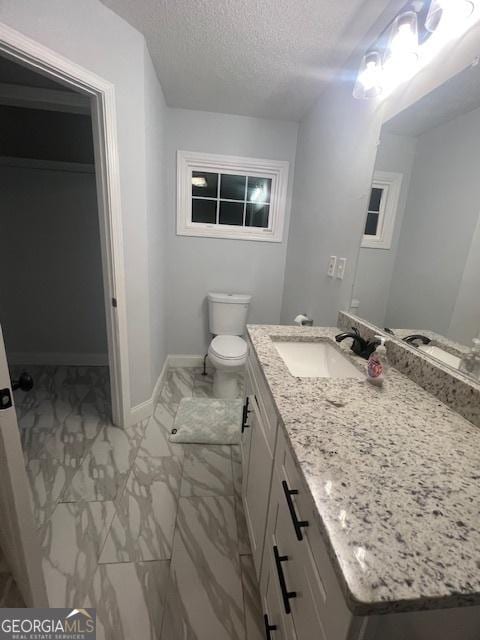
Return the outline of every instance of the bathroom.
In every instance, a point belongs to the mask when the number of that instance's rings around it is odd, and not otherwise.
[[[49,607],[95,615],[97,638],[365,640],[474,640],[480,633],[478,474],[480,425],[478,251],[480,221],[476,195],[478,150],[480,3],[465,0],[320,2],[205,3],[98,0],[36,2],[5,0],[0,4],[0,55],[88,99],[92,119],[102,271],[96,284],[104,287],[111,407],[96,427],[80,413],[92,391],[93,380],[61,380],[47,391],[33,374],[34,389],[13,391],[2,341],[0,350],[1,436],[0,617],[11,615],[11,608]],[[21,106],[35,94],[14,78],[0,85],[1,105]],[[55,460],[55,475],[31,473],[24,463],[29,442],[39,445],[40,459]],[[60,91],[34,95],[37,106],[50,100],[60,112],[66,102]],[[53,396],[68,427],[57,428]],[[34,416],[33,423],[21,423],[23,406]]]

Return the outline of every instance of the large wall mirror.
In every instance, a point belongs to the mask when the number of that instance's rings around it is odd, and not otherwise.
[[[465,70],[384,124],[381,133],[365,227],[360,249],[351,307],[353,312],[382,328],[386,328],[402,339],[412,336],[411,343],[430,355],[457,369],[464,370],[462,360],[480,334],[480,64]],[[476,377],[479,373],[463,371]]]

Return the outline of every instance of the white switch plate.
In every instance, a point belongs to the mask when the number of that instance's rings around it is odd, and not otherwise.
[[[335,256],[330,256],[330,257],[327,270],[327,275],[332,278],[334,277],[337,261],[337,257]]]
[[[346,258],[340,258],[338,261],[337,271],[336,275],[337,279],[341,279],[343,280],[345,273],[346,268],[347,260]]]

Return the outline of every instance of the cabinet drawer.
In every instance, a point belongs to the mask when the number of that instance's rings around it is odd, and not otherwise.
[[[284,433],[280,432],[278,437],[275,467],[273,479],[279,486],[272,488],[272,492],[277,491],[280,496],[281,507],[289,517],[286,526],[291,537],[290,546],[296,550],[296,556],[304,568],[302,587],[311,599],[315,614],[320,619],[323,632],[328,640],[340,640],[347,639],[353,616],[346,604],[328,555],[326,547],[317,524],[314,502],[309,494],[299,471],[288,448]],[[308,526],[298,528],[298,522],[308,522]],[[289,490],[289,500],[285,493]],[[297,534],[299,528],[301,540]]]

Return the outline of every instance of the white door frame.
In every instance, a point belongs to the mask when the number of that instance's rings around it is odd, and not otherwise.
[[[118,157],[117,128],[114,85],[0,22],[0,53],[5,56],[89,97],[91,108],[99,217],[105,301],[113,422],[119,426],[128,426],[130,414],[130,397],[125,278],[119,165]]]

